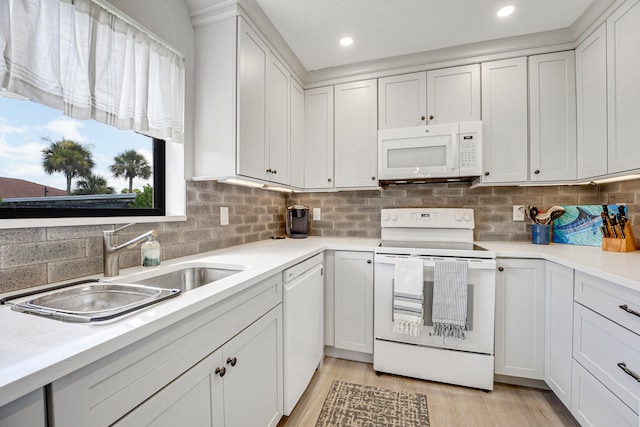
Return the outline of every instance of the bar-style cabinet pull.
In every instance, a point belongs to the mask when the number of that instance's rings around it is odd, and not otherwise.
[[[633,315],[640,317],[640,313],[629,308],[628,308],[627,304],[622,304],[624,305],[620,305],[619,308]]]
[[[640,375],[639,375],[633,371],[626,367],[626,363],[625,362],[621,362],[616,365],[621,369],[628,375],[635,379],[638,382],[640,382]]]

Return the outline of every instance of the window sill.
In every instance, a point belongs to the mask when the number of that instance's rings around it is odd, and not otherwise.
[[[126,224],[131,223],[152,223],[173,222],[186,221],[186,215],[173,215],[169,216],[146,216],[124,217],[66,218],[44,218],[22,219],[5,219],[0,222],[0,229],[31,228],[73,226],[96,225]]]

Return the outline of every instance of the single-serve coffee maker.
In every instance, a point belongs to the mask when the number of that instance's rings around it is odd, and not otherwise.
[[[297,238],[305,238],[308,236],[309,208],[305,206],[295,205],[293,206],[288,206],[286,216],[286,233],[288,237],[296,239]]]

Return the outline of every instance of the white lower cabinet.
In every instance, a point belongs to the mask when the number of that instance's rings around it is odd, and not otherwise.
[[[47,426],[47,414],[45,402],[45,396],[44,389],[40,388],[12,402],[0,407],[0,426],[5,427],[43,427]]]
[[[195,366],[182,375],[118,422],[116,426],[121,427],[194,425],[192,426],[276,426],[282,416],[282,363],[281,352],[282,308],[278,306]]]
[[[495,331],[495,374],[538,380],[543,380],[544,360],[544,297],[545,285],[544,278],[545,265],[543,260],[498,258],[497,261],[498,271],[496,275],[496,308]]]
[[[573,360],[571,413],[582,426],[599,427],[638,427],[638,416],[578,363]]]
[[[275,426],[282,414],[282,288],[282,274],[276,274],[224,300],[55,381],[51,385],[49,412],[55,426],[69,427],[93,425],[97,419],[100,425],[110,425],[139,411],[142,422],[122,425],[163,425],[166,411],[166,419],[180,418],[180,414],[193,412],[194,420],[207,416],[201,406],[210,407],[215,411],[209,417],[214,423],[188,422],[188,417],[181,423],[166,425],[222,425],[215,422],[223,414],[226,426]],[[220,377],[215,377],[215,367],[226,368],[223,384],[224,408],[215,387]],[[203,360],[209,360],[204,368],[199,366]],[[209,396],[206,401],[202,400],[201,394]],[[237,363],[230,367],[235,356]]]
[[[544,381],[568,409],[571,405],[571,383],[573,320],[573,303],[574,273],[573,269],[548,261],[545,266],[545,348]]]
[[[335,348],[372,354],[373,350],[373,254],[368,252],[335,251],[334,306],[335,311],[334,324],[335,329],[334,338]]]

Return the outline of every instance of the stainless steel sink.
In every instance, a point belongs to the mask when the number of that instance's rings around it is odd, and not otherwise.
[[[71,322],[89,322],[109,320],[140,309],[178,295],[181,291],[177,289],[166,289],[136,284],[126,284],[93,280],[81,282],[64,287],[33,294],[33,293],[22,294],[2,301],[2,303],[11,305],[14,310]]]
[[[175,288],[185,292],[222,279],[238,273],[243,270],[238,269],[210,267],[202,266],[191,266],[142,280],[132,281],[132,283],[168,289]]]

